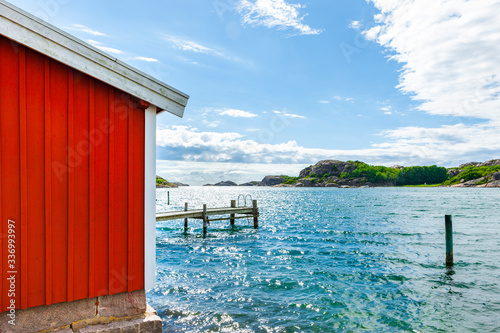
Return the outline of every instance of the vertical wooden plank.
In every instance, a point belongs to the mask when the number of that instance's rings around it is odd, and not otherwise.
[[[68,169],[68,260],[67,301],[69,302],[74,299],[74,271],[75,253],[74,249],[75,235],[74,231],[75,217],[75,172],[70,168],[75,167],[71,164],[72,160],[68,157],[68,161],[67,165]],[[75,139],[74,102],[74,95],[73,72],[72,70],[68,70],[68,124],[67,122],[68,129],[68,155],[75,151]]]
[[[27,171],[29,176],[28,181],[28,260],[28,288],[29,292],[28,301],[28,308],[45,304],[46,299],[45,292],[46,281],[45,252],[45,174],[44,168],[45,154],[44,129],[45,125],[44,106],[44,58],[41,54],[26,48],[26,72],[28,76],[26,82],[26,90],[29,94],[29,102],[27,106]]]
[[[88,273],[89,271],[88,282],[88,295],[94,295],[94,274],[95,238],[95,147],[99,144],[100,136],[103,135],[96,130],[95,117],[95,88],[94,84],[95,80],[91,78],[90,82],[89,97],[89,114],[90,141],[89,172],[89,246],[88,252],[89,254]]]
[[[21,268],[20,275],[21,281],[19,290],[21,299],[21,308],[27,308],[28,304],[28,274],[28,220],[28,177],[30,177],[27,170],[27,131],[26,88],[26,55],[24,47],[19,46],[19,95],[20,139],[20,180],[21,186],[20,190],[21,194],[21,204],[20,239],[20,252]]]
[[[109,239],[109,186],[110,182],[109,177],[109,139],[112,128],[110,125],[110,109],[109,104],[111,88],[103,83],[95,81],[95,123],[99,132],[102,136],[98,144],[94,147],[95,184],[94,199],[95,215],[94,220],[95,228],[94,243],[95,241],[94,252],[94,294],[88,297],[94,297],[108,294],[109,279],[108,258],[109,249],[108,245]]]
[[[113,265],[111,266],[112,276],[112,288],[111,293],[127,292],[128,256],[128,250],[127,246],[128,238],[128,176],[127,172],[128,168],[128,131],[129,103],[129,96],[115,89],[115,106],[114,122],[115,128],[113,132],[114,136],[114,150],[110,153],[114,155],[114,179],[113,183],[114,189],[114,200],[112,204],[114,207],[114,223],[110,226],[113,234]]]
[[[8,219],[15,221],[16,241],[16,260],[14,270],[10,266],[8,271],[15,271],[16,279],[16,288],[21,288],[21,281],[19,276],[21,259],[21,245],[20,241],[22,237],[21,232],[21,195],[20,191],[21,185],[20,178],[20,139],[19,94],[19,65],[18,44],[2,37],[0,45],[0,53],[2,57],[0,64],[0,86],[2,87],[0,91],[0,106],[1,114],[0,125],[2,133],[2,159],[0,162],[2,165],[2,189],[4,193],[2,202],[0,202],[3,220],[0,222],[5,236],[8,226]],[[10,298],[7,291],[9,284],[4,275],[2,289],[0,295],[3,299],[4,311],[10,302]],[[21,299],[19,293],[16,293],[15,302],[16,308],[21,308]],[[3,253],[7,256],[7,241],[2,241]],[[3,274],[7,274],[7,270],[2,270]]]
[[[145,124],[145,111],[139,108],[132,109],[133,125],[133,138],[132,142],[133,146],[133,170],[132,177],[133,183],[132,201],[133,208],[133,226],[132,241],[133,245],[132,258],[132,278],[130,282],[132,290],[145,289],[144,282],[144,217],[145,175],[144,171],[145,165],[145,138],[144,134]]]
[[[127,172],[128,162],[128,120],[130,111],[129,104],[129,96],[115,89],[115,109],[114,122],[115,126],[114,135],[114,161],[115,165],[114,174],[114,219],[114,224],[110,226],[113,232],[114,251],[112,271],[113,277],[113,288],[110,293],[118,293],[127,291],[128,257],[128,247],[127,249],[128,235],[127,225],[128,219],[128,176]]]
[[[50,67],[50,89],[49,91],[51,103],[51,149],[52,158],[50,167],[52,168],[52,181],[50,186],[52,187],[52,211],[51,215],[52,221],[52,246],[53,256],[51,257],[52,273],[52,281],[53,303],[67,301],[68,257],[68,173],[72,170],[68,168],[68,144],[67,140],[68,106],[68,68],[62,64],[55,61],[51,60]],[[88,253],[80,253],[80,258],[83,256],[88,256]]]
[[[50,95],[50,62],[49,58],[44,58],[44,101],[45,107],[44,118],[45,126],[44,130],[45,134],[45,170],[45,237],[46,235],[45,242],[46,254],[45,269],[46,275],[45,279],[46,283],[46,305],[50,305],[53,301],[52,292],[52,263],[51,259],[53,254],[52,247],[52,190],[51,185],[52,181],[51,164],[52,156],[51,137],[52,133],[51,122],[52,115]]]
[[[4,221],[3,217],[2,196],[3,198],[2,177],[2,160],[3,156],[2,143],[3,142],[2,137],[3,133],[1,123],[2,125],[2,102],[1,104],[2,88],[1,83],[3,80],[2,75],[3,73],[0,65],[0,234],[5,235]],[[6,305],[4,306],[4,293],[5,295],[4,286],[4,282],[7,278],[4,274],[4,270],[3,268],[1,273],[0,271],[0,312],[6,311]],[[3,249],[5,243],[2,238],[2,242],[0,244],[0,259],[1,267],[6,267],[6,256]],[[2,46],[5,40],[1,35],[0,38],[0,59],[2,59],[3,53]]]
[[[128,195],[127,202],[128,200],[128,209],[127,232],[128,230],[127,239],[127,290],[132,292],[132,285],[131,281],[135,279],[133,263],[133,254],[135,250],[134,243],[134,231],[135,233],[134,224],[134,171],[134,137],[133,133],[134,119],[133,117],[134,111],[133,101],[129,101],[128,110],[128,139],[127,146],[128,154],[127,167],[128,179],[127,183],[128,187],[127,191]]]
[[[90,117],[89,112],[90,108],[89,97],[90,84],[89,82],[90,78],[83,74],[75,71],[73,75],[74,95],[74,146],[69,152],[69,173],[75,180],[75,191],[74,195],[75,201],[75,219],[74,232],[75,236],[73,240],[74,256],[75,264],[73,268],[74,275],[73,294],[75,299],[88,298],[88,287],[89,283],[88,278],[90,273],[89,264],[89,174],[89,156],[91,151],[90,138],[90,127],[89,123]]]
[[[113,268],[115,263],[113,250],[114,244],[114,234],[115,212],[115,186],[114,182],[115,180],[114,173],[115,169],[114,154],[114,144],[115,138],[114,131],[110,131],[109,136],[109,207],[108,236],[109,234],[108,243],[108,255],[109,259],[108,270],[108,293],[112,294],[113,274]],[[110,123],[116,130],[115,117],[115,90],[111,88],[109,96],[109,115]]]

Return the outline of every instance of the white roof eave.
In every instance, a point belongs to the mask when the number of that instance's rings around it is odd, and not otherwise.
[[[43,21],[3,0],[0,0],[0,34],[62,63],[91,76],[121,90],[173,114],[182,117],[189,98],[187,94],[183,93],[128,65],[73,36]]]

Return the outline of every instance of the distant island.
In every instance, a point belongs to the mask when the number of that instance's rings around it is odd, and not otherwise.
[[[496,159],[485,162],[470,162],[457,167],[449,168],[434,166],[417,166],[405,167],[396,165],[391,167],[375,166],[358,161],[323,160],[300,171],[299,176],[295,177],[283,175],[266,176],[260,181],[247,182],[238,186],[262,186],[285,187],[339,187],[343,188],[356,187],[413,186],[440,186],[463,187],[500,187],[500,159]],[[237,186],[233,181],[224,181],[214,184],[207,184],[203,186]]]
[[[176,188],[180,186],[190,186],[187,184],[185,184],[177,182],[169,182],[163,178],[157,175],[156,178],[156,188]]]
[[[206,184],[202,186],[237,186],[239,185],[234,182],[230,181],[223,181],[219,182],[215,184]]]

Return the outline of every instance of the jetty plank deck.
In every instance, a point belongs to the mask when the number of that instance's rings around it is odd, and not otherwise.
[[[177,211],[160,213],[156,214],[156,221],[162,221],[179,219],[186,218],[196,218],[203,219],[203,209],[195,209],[197,210]],[[205,211],[207,216],[217,215],[234,214],[253,214],[253,207],[238,207],[234,208],[230,207],[223,207],[221,208],[209,208]]]
[[[254,228],[258,229],[258,223],[259,211],[257,205],[257,200],[252,200],[252,207],[235,207],[235,200],[231,200],[231,207],[207,208],[206,204],[203,205],[203,209],[188,210],[188,205],[186,202],[183,211],[178,211],[158,213],[156,215],[156,222],[180,219],[184,219],[184,228],[186,232],[188,228],[188,218],[197,219],[203,219],[203,233],[206,234],[209,222],[213,221],[230,220],[231,226],[234,226],[235,219],[248,218],[253,218],[254,224]],[[219,215],[229,215],[229,217],[216,218],[210,219],[209,216],[216,216]],[[245,216],[236,216],[236,214],[241,214]]]

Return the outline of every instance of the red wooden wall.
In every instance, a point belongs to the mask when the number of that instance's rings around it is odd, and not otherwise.
[[[0,300],[0,311],[6,311],[11,298],[9,294],[8,271],[15,271],[16,281],[15,299],[17,308],[25,308],[135,290],[144,288],[144,113],[131,96],[8,39],[0,35],[0,261],[2,265]],[[15,268],[8,266],[8,219],[15,221]]]

